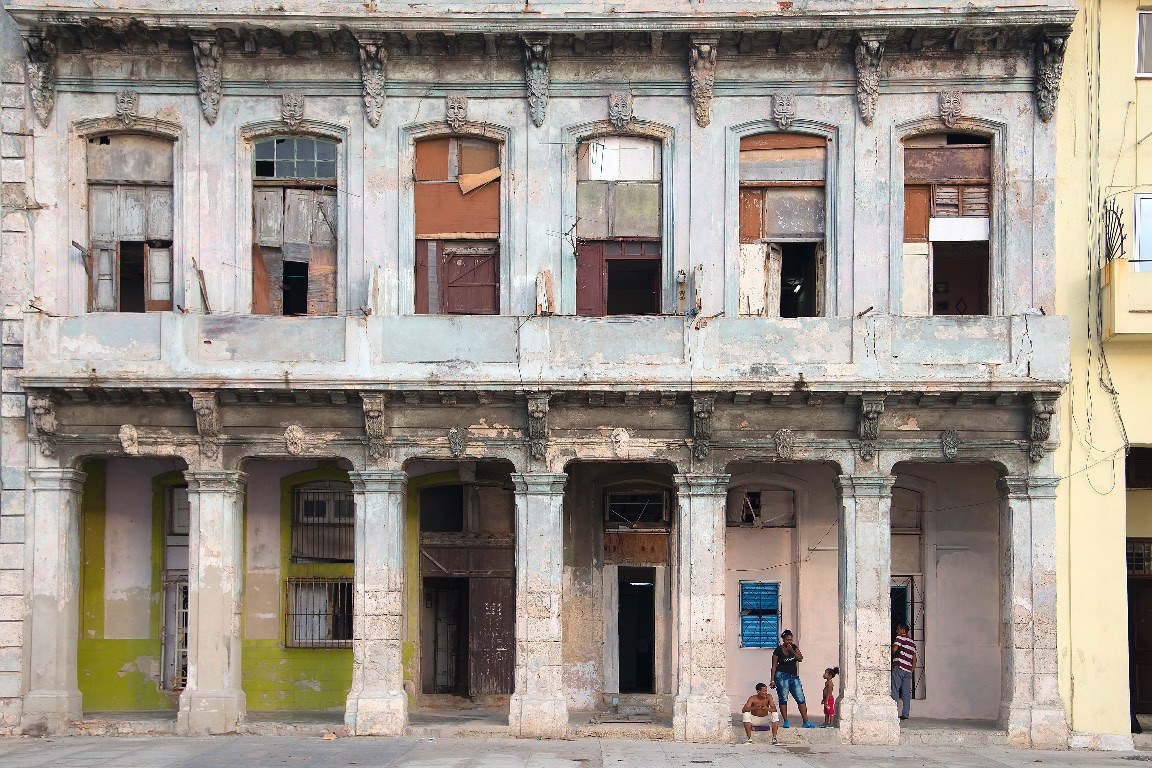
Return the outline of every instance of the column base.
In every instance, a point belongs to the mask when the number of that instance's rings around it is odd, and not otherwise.
[[[684,697],[677,696],[673,704],[673,727],[674,737],[677,741],[700,742],[729,742],[732,737],[732,716],[730,702],[727,696],[692,695]]]
[[[900,723],[895,702],[888,696],[863,696],[852,698],[843,698],[840,703],[840,734],[845,743],[860,745],[897,746],[900,742]]]
[[[25,735],[38,736],[60,735],[69,732],[74,721],[82,718],[82,696],[79,690],[71,691],[40,691],[28,692],[23,698],[21,722],[21,733]]]
[[[1009,745],[1018,748],[1045,749],[1067,749],[1069,742],[1069,731],[1062,705],[1047,705],[1032,703],[1002,704],[999,725],[1006,730]]]
[[[350,693],[346,707],[345,723],[357,736],[388,736],[393,737],[405,735],[408,722],[408,699],[405,691],[363,691]]]
[[[567,700],[562,696],[543,694],[514,694],[509,700],[509,729],[511,737],[560,739],[566,737],[568,730],[568,719]]]
[[[234,690],[212,691],[185,690],[180,697],[177,719],[177,732],[182,735],[211,735],[237,732],[246,707],[246,699],[243,691]]]

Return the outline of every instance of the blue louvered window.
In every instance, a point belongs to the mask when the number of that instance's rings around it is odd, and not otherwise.
[[[755,582],[740,582],[740,593],[741,648],[775,648],[778,644],[778,637],[780,622],[779,583]]]

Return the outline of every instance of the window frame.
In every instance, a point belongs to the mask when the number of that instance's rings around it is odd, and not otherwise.
[[[740,580],[737,597],[737,613],[739,617],[739,645],[741,649],[774,651],[779,644],[779,635],[781,628],[783,611],[782,590],[782,582],[774,581]],[[759,625],[763,627],[765,615],[752,616],[744,612],[757,609],[743,609],[745,598],[745,586],[768,587],[774,588],[776,601],[775,610],[775,631],[770,633],[761,632],[764,644],[745,644],[745,618],[760,618]]]
[[[1152,9],[1136,9],[1137,21],[1135,39],[1135,59],[1134,74],[1136,79],[1147,79],[1152,78],[1152,71],[1144,72],[1141,71],[1141,33],[1143,17],[1148,17],[1152,18]],[[1148,42],[1152,47],[1152,38]],[[1152,28],[1148,31],[1152,32]]]
[[[1152,231],[1145,232],[1141,222],[1140,208],[1142,202],[1146,201],[1152,206],[1152,193],[1133,193],[1133,216],[1135,247],[1135,259],[1128,259],[1133,272],[1152,272]],[[1144,257],[1144,247],[1143,240],[1146,236],[1148,240],[1147,247],[1147,261]]]

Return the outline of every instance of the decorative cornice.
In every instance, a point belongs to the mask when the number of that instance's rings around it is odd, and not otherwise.
[[[673,474],[673,480],[676,486],[676,492],[680,497],[693,496],[719,496],[727,494],[728,486],[732,476],[726,473],[708,474],[685,473],[685,474]]]
[[[220,492],[234,494],[242,493],[246,487],[247,481],[247,473],[241,471],[221,470],[187,470],[183,473],[188,484],[190,493]]]
[[[688,63],[695,120],[698,126],[707,127],[711,120],[711,102],[715,80],[716,62],[719,34],[692,34],[690,38]]]
[[[204,33],[197,32],[190,34],[197,78],[198,89],[203,116],[209,125],[214,125],[218,117],[222,92],[222,46],[216,32]]]
[[[551,78],[550,74],[551,38],[546,34],[532,34],[522,36],[525,59],[525,78],[529,108],[533,123],[538,127],[542,126],[546,118]]]
[[[862,122],[870,127],[874,120],[877,108],[881,70],[887,32],[861,32],[855,44],[855,58],[857,85],[857,100]]]

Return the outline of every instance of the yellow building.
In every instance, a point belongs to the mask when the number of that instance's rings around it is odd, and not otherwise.
[[[1073,381],[1062,400],[1059,472],[1066,477],[1059,500],[1059,637],[1061,684],[1074,745],[1114,748],[1128,746],[1133,711],[1152,715],[1152,424],[1143,396],[1152,382],[1152,6],[1131,0],[1085,0],[1067,49],[1059,114],[1058,225],[1058,312],[1072,317],[1071,350]]]

